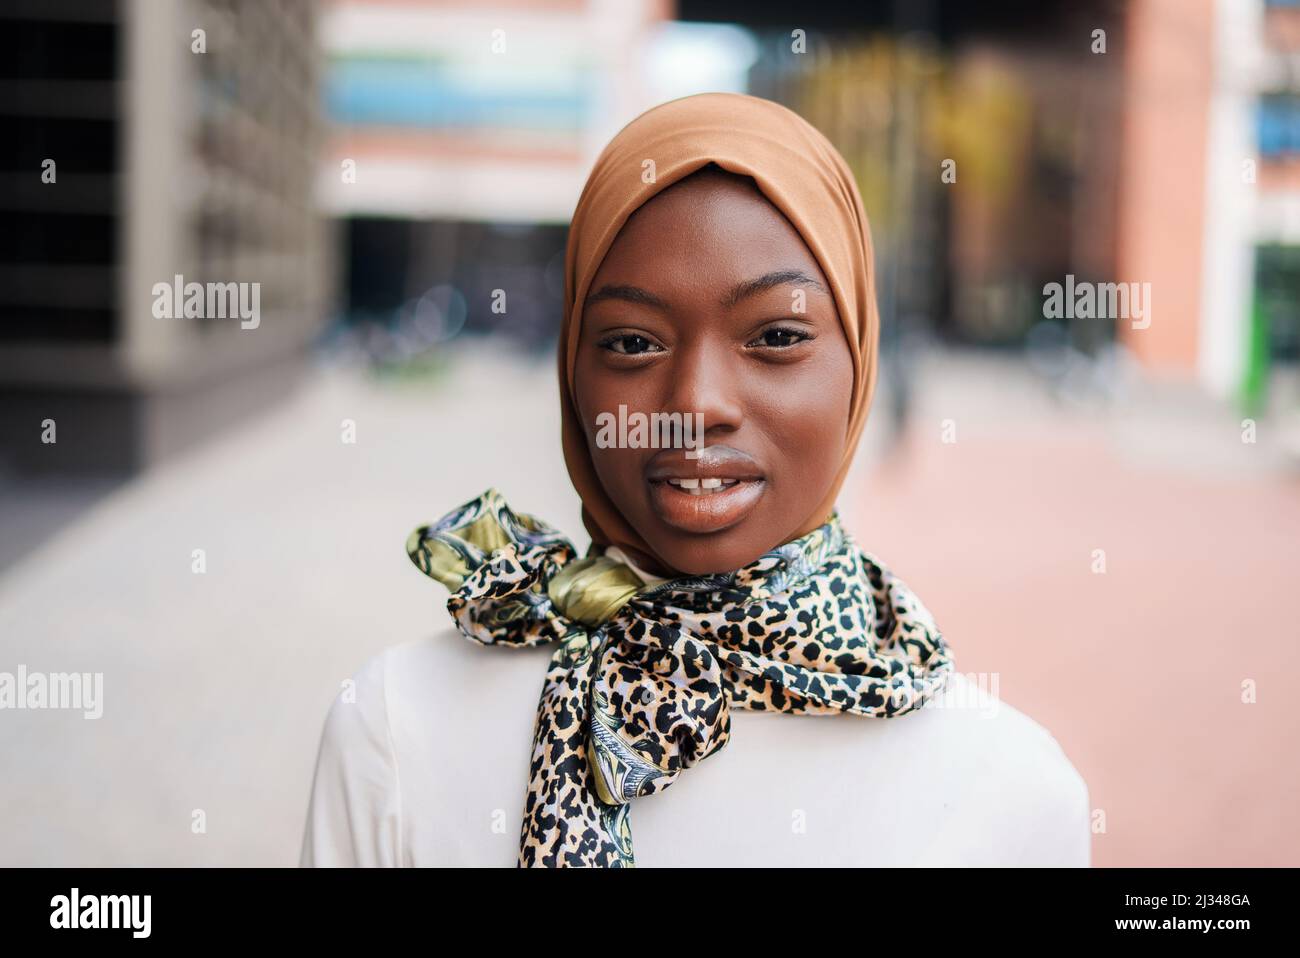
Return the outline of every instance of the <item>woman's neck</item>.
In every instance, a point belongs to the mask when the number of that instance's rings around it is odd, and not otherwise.
[[[629,546],[618,546],[619,550],[631,560],[640,570],[653,576],[666,579],[674,577],[679,574],[666,568],[653,557],[644,552]]]

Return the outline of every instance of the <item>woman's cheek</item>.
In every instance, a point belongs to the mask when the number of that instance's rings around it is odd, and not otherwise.
[[[849,408],[847,396],[850,386],[839,387],[838,376],[823,373],[811,378],[803,389],[786,392],[787,403],[783,431],[785,448],[798,450],[798,465],[806,478],[808,492],[812,493],[823,479],[827,480],[837,471],[842,457],[844,437],[847,431]]]

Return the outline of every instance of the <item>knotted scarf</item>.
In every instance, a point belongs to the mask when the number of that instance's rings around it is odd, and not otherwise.
[[[681,773],[723,748],[730,738],[730,709],[893,718],[923,706],[942,690],[954,666],[932,616],[905,584],[855,543],[834,511],[827,523],[732,572],[645,585],[630,567],[601,553],[579,558],[568,538],[535,517],[514,513],[495,489],[491,490],[410,535],[406,550],[417,567],[452,591],[446,606],[460,631],[472,641],[495,646],[554,646],[538,706],[518,863],[522,866],[633,866],[629,802],[666,789]]]

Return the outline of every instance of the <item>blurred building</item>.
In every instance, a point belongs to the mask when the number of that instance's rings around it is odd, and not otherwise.
[[[156,3],[149,0],[13,0],[0,6],[0,119],[7,147],[0,156],[0,454],[10,469],[130,472],[257,410],[291,381],[293,368],[322,321],[331,294],[324,220],[316,211],[312,193],[321,133],[316,5],[305,0],[266,3],[208,0]],[[162,287],[192,289],[204,291],[194,302],[160,302]],[[250,320],[233,317],[241,295]]]
[[[321,29],[328,62],[326,98],[331,134],[320,170],[319,193],[327,209],[340,219],[344,243],[347,325],[375,360],[400,364],[461,331],[503,331],[524,348],[543,349],[555,332],[562,299],[563,252],[568,221],[595,156],[620,125],[655,102],[656,90],[647,84],[656,37],[673,12],[670,0],[611,3],[565,2],[410,2],[406,0],[338,0],[329,7]]]
[[[1148,329],[1122,328],[1123,338],[1153,373],[1193,377],[1215,395],[1240,399],[1245,409],[1300,407],[1294,387],[1296,363],[1300,358],[1300,69],[1300,3],[1290,0],[1143,0],[1130,4],[1125,103],[1126,133],[1121,164],[1123,181],[1117,242],[1121,278],[1149,280],[1153,286],[1154,320]]]

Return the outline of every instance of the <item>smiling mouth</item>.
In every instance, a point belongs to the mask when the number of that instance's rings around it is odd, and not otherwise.
[[[725,446],[709,446],[699,459],[689,460],[678,454],[666,451],[652,458],[646,473],[650,503],[657,516],[668,525],[683,531],[698,534],[718,532],[735,525],[751,513],[763,496],[767,484],[765,475],[749,455]]]
[[[742,480],[716,477],[706,477],[702,478],[670,478],[664,481],[673,486],[687,492],[692,495],[711,495],[732,487]]]

